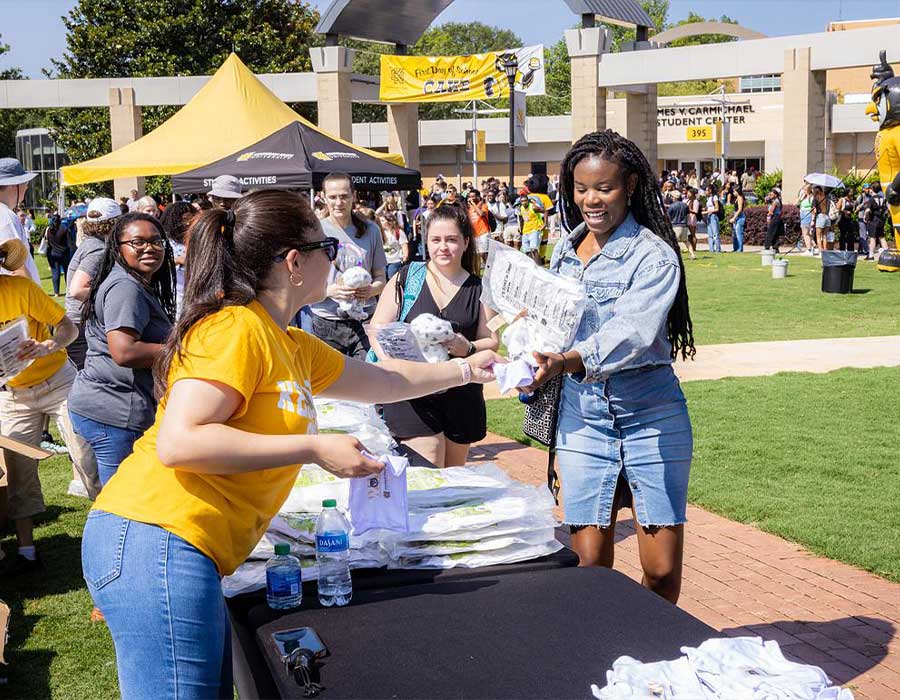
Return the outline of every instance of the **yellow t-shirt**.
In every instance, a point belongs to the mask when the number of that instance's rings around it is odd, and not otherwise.
[[[341,375],[345,358],[320,340],[292,327],[286,332],[278,327],[261,305],[255,301],[245,306],[230,306],[201,321],[185,337],[183,356],[174,358],[169,374],[169,388],[182,378],[204,379],[224,384],[239,392],[245,401],[226,424],[233,428],[256,434],[315,434],[317,425],[312,396],[326,389]],[[104,487],[94,507],[140,522],[155,524],[183,538],[212,559],[221,574],[228,575],[246,559],[289,494],[301,465],[296,465],[229,475],[204,474],[164,466],[156,455],[156,443],[168,396],[164,396],[158,407],[154,423],[136,443],[133,452]]]
[[[529,200],[533,200],[530,207],[520,207],[520,214],[523,220],[522,229],[523,234],[527,234],[538,230],[545,231],[547,224],[548,212],[553,206],[553,202],[547,195],[540,193],[533,193],[528,195]],[[538,201],[543,209],[543,211],[539,210],[536,205]]]
[[[56,326],[66,314],[62,306],[56,303],[36,284],[31,280],[23,277],[8,275],[0,275],[0,326],[21,316],[27,317],[30,337],[39,342],[43,342],[51,337],[49,326]],[[67,360],[67,353],[63,348],[55,352],[35,360],[24,370],[7,383],[11,388],[27,388],[47,380],[61,368]]]

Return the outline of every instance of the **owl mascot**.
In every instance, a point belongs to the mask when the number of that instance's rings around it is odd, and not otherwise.
[[[893,69],[886,60],[886,51],[880,51],[880,65],[874,66],[871,76],[874,81],[871,95],[872,99],[866,110],[873,120],[879,123],[879,130],[876,136],[875,149],[880,181],[890,212],[896,242],[900,242],[900,77],[895,77]],[[899,257],[896,251],[885,251],[895,257]]]

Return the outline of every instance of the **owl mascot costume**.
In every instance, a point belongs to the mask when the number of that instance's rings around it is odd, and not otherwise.
[[[873,120],[879,123],[879,130],[876,136],[875,149],[880,181],[890,212],[896,242],[900,243],[900,77],[895,77],[892,67],[887,63],[885,51],[880,51],[880,65],[874,66],[871,76],[874,81],[871,95],[872,99],[866,110]],[[900,255],[895,251],[885,251],[884,257],[888,257],[892,260],[879,260],[879,268],[883,262],[889,268],[897,269],[900,264]]]

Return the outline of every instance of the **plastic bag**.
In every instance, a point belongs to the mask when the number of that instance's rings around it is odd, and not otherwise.
[[[456,338],[451,323],[431,314],[421,314],[411,321],[410,327],[418,342],[423,355],[428,362],[435,363],[446,361],[450,356],[445,345]]]
[[[481,302],[499,313],[511,324],[523,310],[528,312],[524,322],[529,333],[528,351],[562,352],[571,348],[585,308],[587,299],[585,287],[580,281],[556,274],[536,265],[524,254],[496,241],[491,241],[482,284]]]
[[[385,543],[385,550],[392,559],[411,558],[426,556],[442,556],[468,552],[481,552],[497,550],[516,545],[528,545],[541,544],[555,539],[555,528],[552,525],[525,530],[518,529],[514,532],[478,539],[450,538],[441,540],[411,541],[391,541]]]
[[[341,274],[339,280],[342,285],[354,289],[362,289],[372,284],[372,276],[366,269],[361,266],[356,266],[348,269]],[[361,321],[367,319],[368,315],[364,307],[366,303],[354,298],[351,300],[338,300],[337,304],[339,311],[348,318]]]
[[[539,544],[512,545],[497,550],[482,552],[463,552],[441,556],[401,557],[398,561],[390,563],[388,568],[397,569],[431,569],[474,568],[526,561],[557,553],[563,547],[556,539]]]

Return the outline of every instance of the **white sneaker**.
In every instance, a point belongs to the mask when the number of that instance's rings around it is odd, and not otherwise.
[[[89,498],[88,493],[83,484],[79,479],[72,479],[69,484],[67,491],[67,495],[85,498]]]

